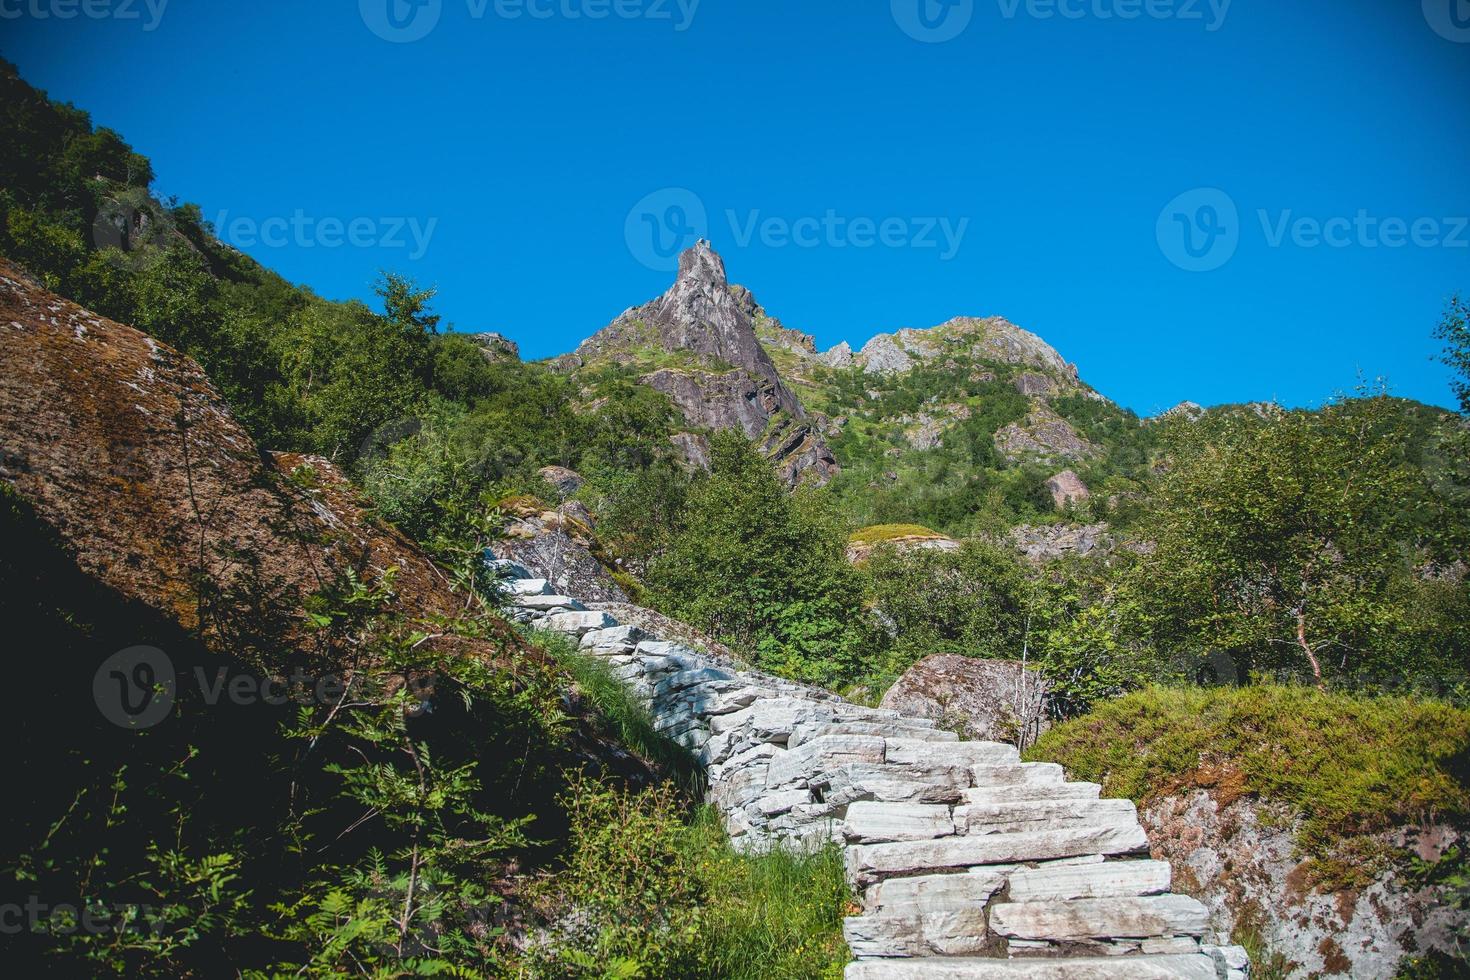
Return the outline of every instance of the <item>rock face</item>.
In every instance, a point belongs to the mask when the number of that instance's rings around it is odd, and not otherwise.
[[[650,710],[656,729],[694,751],[708,769],[709,793],[738,849],[807,848],[834,842],[843,847],[848,878],[861,894],[861,905],[843,926],[854,960],[845,971],[848,980],[993,977],[1245,980],[1244,951],[1209,944],[1208,910],[1196,900],[1169,893],[1170,867],[1141,856],[1148,843],[1131,802],[1100,800],[1097,784],[1067,783],[1059,765],[1022,763],[1014,746],[991,741],[962,741],[930,719],[853,705],[829,693],[735,667],[727,661],[657,637],[562,594],[514,563],[494,563],[510,581],[516,619],[575,637],[584,653],[606,662]]]
[[[596,602],[628,602],[629,598],[605,564],[596,557],[597,542],[591,524],[573,507],[566,505],[553,509],[545,509],[537,501],[519,499],[501,503],[507,517],[504,538],[493,546],[498,557],[514,560],[561,591],[570,591]]]
[[[513,341],[499,333],[493,332],[484,332],[469,335],[469,339],[476,343],[487,360],[493,361],[510,360],[520,360],[520,353],[518,345]]]
[[[1035,526],[1025,525],[1014,528],[1011,533],[1011,541],[1030,561],[1041,563],[1049,562],[1069,555],[1084,555],[1100,549],[1105,551],[1115,546],[1107,522],[1086,525],[1051,525]]]
[[[1221,806],[1207,790],[1195,789],[1154,802],[1140,814],[1156,858],[1170,862],[1176,881],[1208,909],[1211,928],[1226,934],[1242,924],[1258,930],[1267,948],[1291,961],[1291,976],[1393,978],[1402,956],[1456,948],[1455,931],[1465,925],[1464,913],[1455,911],[1431,890],[1415,891],[1386,875],[1369,887],[1323,894],[1304,886],[1304,865],[1293,840],[1295,828],[1288,814],[1246,796]],[[1454,831],[1433,826],[1383,839],[1389,846],[1413,848],[1432,860],[1461,839]]]
[[[873,337],[853,359],[853,363],[869,373],[899,373],[909,370],[915,361],[928,360],[950,350],[958,350],[986,360],[1039,369],[1053,376],[1027,374],[1034,385],[1048,382],[1055,388],[1058,379],[1076,381],[1076,371],[1049,345],[1038,336],[999,317],[980,318],[958,317],[931,329],[906,329]]]
[[[0,477],[56,534],[83,574],[199,636],[208,648],[263,666],[277,666],[284,649],[310,646],[313,636],[301,603],[350,571],[372,585],[386,568],[397,567],[391,609],[411,619],[453,615],[461,603],[426,556],[402,534],[369,518],[367,508],[328,460],[260,451],[195,361],[131,327],[109,321],[40,288],[14,265],[0,259]],[[208,602],[201,598],[200,582],[208,583]]]
[[[883,696],[880,706],[911,716],[933,720],[942,727],[961,732],[966,738],[1029,745],[1049,726],[1047,708],[1047,684],[1039,674],[1016,661],[974,658],[942,654],[928,657],[908,669]]]
[[[721,430],[736,429],[762,445],[789,484],[828,482],[838,469],[835,459],[795,394],[788,388],[758,338],[753,317],[760,308],[747,290],[729,285],[722,260],[704,240],[681,255],[677,279],[668,292],[645,305],[627,311],[576,349],[577,363],[606,362],[644,364],[651,352],[673,355],[684,363],[651,372],[639,380],[667,395],[691,426]]]
[[[538,476],[553,487],[563,498],[573,495],[586,483],[585,479],[575,471],[565,467],[552,465],[541,467],[538,471]]]
[[[1070,424],[1042,403],[1035,403],[1026,420],[1005,426],[995,436],[995,446],[1009,461],[1016,462],[1028,459],[1045,460],[1061,460],[1084,459],[1096,454],[1097,448],[1082,438]]]
[[[1091,499],[1091,491],[1075,472],[1068,469],[1050,478],[1045,485],[1057,509],[1062,510],[1071,505],[1080,505]]]

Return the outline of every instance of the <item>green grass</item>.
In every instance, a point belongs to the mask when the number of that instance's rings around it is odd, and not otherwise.
[[[687,828],[684,846],[708,897],[703,916],[702,939],[707,943],[709,976],[745,980],[802,980],[839,977],[851,956],[841,934],[841,921],[853,898],[845,880],[841,851],[834,845],[806,855],[779,851],[750,855],[737,854],[731,847],[715,810],[704,806]]]
[[[884,524],[863,528],[854,532],[849,536],[849,542],[857,544],[875,544],[903,537],[914,537],[937,538],[942,536],[932,529],[916,524]]]
[[[1299,687],[1264,685],[1241,688],[1148,688],[1109,703],[1044,735],[1028,758],[1064,764],[1073,778],[1102,782],[1106,795],[1127,797],[1139,803],[1194,787],[1210,789],[1222,805],[1247,794],[1284,803],[1301,819],[1297,844],[1314,862],[1314,880],[1326,888],[1356,883],[1380,870],[1387,856],[1369,835],[1426,819],[1459,821],[1470,815],[1470,791],[1464,781],[1470,750],[1470,713],[1441,702],[1403,697],[1363,697]]]
[[[581,692],[598,710],[613,736],[620,744],[660,767],[683,789],[692,793],[702,793],[704,778],[703,767],[691,752],[678,743],[659,733],[649,712],[604,661],[583,654],[563,635],[547,632],[536,632],[532,641],[553,656],[570,674]]]

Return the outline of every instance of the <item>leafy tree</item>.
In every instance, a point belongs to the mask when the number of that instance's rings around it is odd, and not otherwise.
[[[769,464],[739,433],[721,433],[711,437],[711,474],[692,488],[683,523],[667,551],[649,569],[656,600],[667,613],[701,627],[735,647],[753,652],[760,666],[795,677],[829,684],[856,675],[855,627],[861,614],[859,581],[845,559],[843,537],[821,514],[819,498],[809,492],[787,493]]]
[[[1435,332],[1435,337],[1446,344],[1442,358],[1443,363],[1454,369],[1458,377],[1450,383],[1459,401],[1462,412],[1470,413],[1470,305],[1457,294],[1448,303],[1442,319]]]
[[[1219,651],[1233,656],[1244,670],[1270,668],[1309,673],[1315,683],[1367,670],[1422,671],[1463,650],[1463,626],[1425,610],[1451,608],[1434,596],[1456,587],[1424,573],[1434,536],[1412,503],[1433,498],[1422,471],[1403,460],[1399,416],[1391,399],[1380,396],[1340,401],[1318,412],[1268,410],[1225,413],[1196,423],[1177,423],[1168,440],[1168,467],[1142,531],[1155,548],[1138,563],[1133,586],[1164,630],[1160,640],[1202,654]]]
[[[931,654],[948,653],[981,657],[1020,658],[1025,644],[1032,591],[1026,572],[1014,550],[990,543],[968,542],[957,552],[922,550],[899,552],[890,545],[879,545],[864,567],[867,602],[880,613],[875,645],[885,650],[879,673],[896,675],[918,660]]]

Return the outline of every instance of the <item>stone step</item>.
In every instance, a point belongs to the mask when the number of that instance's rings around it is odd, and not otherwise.
[[[825,799],[839,806],[863,800],[890,802],[952,803],[959,800],[970,779],[967,766],[955,766],[927,768],[892,766],[881,763],[856,763],[838,767],[814,776],[810,784],[821,791]]]
[[[997,905],[991,910],[990,929],[1000,935],[1020,939],[1061,942],[1089,940],[1203,935],[1208,927],[1208,910],[1195,899],[1179,895],[1157,895],[1146,897],[1089,899],[1030,902],[1015,902]]]
[[[1158,955],[1012,960],[977,957],[940,957],[905,959],[864,959],[848,964],[844,980],[1027,980],[1217,980],[1215,961],[1203,954]]]
[[[869,912],[879,911],[889,905],[899,906],[917,904],[935,910],[976,905],[984,906],[1006,882],[1005,874],[986,871],[970,871],[949,874],[887,879],[869,887],[864,894],[864,904]]]
[[[1149,860],[1120,860],[1088,865],[1056,866],[1017,870],[1010,875],[1009,899],[1014,902],[1023,902],[1140,896],[1168,892],[1171,881],[1171,870],[1168,862]]]
[[[601,655],[619,654],[632,652],[640,642],[647,638],[647,634],[635,625],[623,625],[588,632],[581,639],[580,648],[585,651]]]
[[[1071,828],[1051,831],[942,838],[938,840],[859,845],[848,847],[845,857],[850,880],[859,887],[887,878],[988,865],[1037,861],[1094,854],[1123,854],[1146,849],[1148,841],[1141,827],[1135,823],[1127,827]]]
[[[597,611],[574,611],[553,614],[546,620],[546,628],[556,632],[566,633],[580,638],[590,631],[605,629],[617,625],[616,620],[605,612]]]
[[[1011,764],[979,764],[971,766],[972,785],[976,787],[1002,787],[1053,785],[1064,783],[1064,771],[1060,765],[1053,763],[1015,763]]]
[[[891,737],[887,739],[888,745],[886,759],[890,764],[905,765],[963,764],[989,767],[996,766],[1019,765],[1019,753],[1015,747],[1004,743],[977,741],[965,741],[941,744],[933,741],[901,737]]]
[[[985,907],[983,903],[934,909],[919,903],[889,905],[881,912],[846,918],[843,923],[844,937],[853,955],[859,957],[912,957],[961,956],[979,954],[996,945],[987,932]]]
[[[865,843],[923,840],[949,836],[955,832],[950,807],[942,804],[902,803],[859,801],[849,805],[844,820],[844,835],[850,842]]]
[[[933,722],[925,719],[902,719],[894,721],[856,721],[812,722],[795,725],[789,737],[788,747],[794,748],[816,737],[829,734],[855,734],[885,736],[899,735],[903,737],[935,742],[955,743],[960,736],[947,730],[933,728]]]
[[[884,757],[885,740],[877,736],[855,735],[831,735],[817,738],[798,747],[773,757],[768,775],[768,787],[775,789],[798,781],[805,783],[824,770],[836,768],[849,763],[881,763]]]
[[[964,802],[982,804],[1038,800],[1099,799],[1101,787],[1097,784],[1082,782],[1065,782],[1047,784],[1035,783],[1012,785],[980,785],[965,791]]]
[[[957,833],[979,834],[1036,831],[1079,826],[1124,824],[1137,821],[1136,809],[1129,800],[1085,800],[1054,800],[990,803],[967,803],[956,807],[953,816]]]

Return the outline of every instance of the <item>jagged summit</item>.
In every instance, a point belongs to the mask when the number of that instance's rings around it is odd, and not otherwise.
[[[757,335],[756,317],[764,315],[747,289],[729,286],[724,263],[708,241],[701,240],[681,255],[677,277],[667,292],[643,305],[629,309],[576,348],[574,365],[613,363],[644,370],[639,381],[667,395],[691,427],[717,430],[738,429],[773,456],[791,485],[806,481],[825,483],[837,470],[836,460],[808,418],[808,413],[783,379]]]

